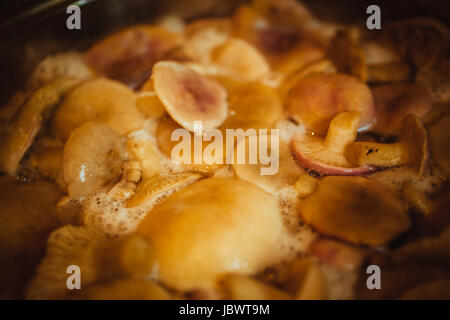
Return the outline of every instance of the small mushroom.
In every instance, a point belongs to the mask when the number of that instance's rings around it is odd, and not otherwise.
[[[354,141],[356,136],[360,117],[360,112],[342,112],[332,119],[325,139],[305,134],[296,135],[292,140],[292,147],[296,158],[299,165],[306,169],[314,171],[324,175],[359,175],[371,173],[375,168],[368,166],[356,166],[347,160],[344,154],[346,147]]]
[[[388,144],[372,142],[356,142],[349,144],[344,154],[348,160],[361,166],[365,166],[388,167],[406,165],[410,167],[417,172],[419,176],[422,176],[428,165],[429,156],[428,147],[427,133],[422,123],[417,116],[410,114],[404,118],[400,134],[400,141],[395,143]]]
[[[172,61],[160,61],[154,65],[152,78],[155,92],[167,111],[174,120],[186,129],[194,132],[194,122],[202,120],[205,131],[219,126],[223,123],[227,116],[228,107],[226,90],[217,82],[201,75],[191,69],[180,63]]]

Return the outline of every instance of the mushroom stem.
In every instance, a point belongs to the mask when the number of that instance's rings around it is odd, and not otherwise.
[[[355,140],[361,116],[360,112],[342,112],[333,118],[330,122],[326,137],[324,143],[325,148],[338,153],[344,153],[346,147]]]
[[[345,150],[344,155],[348,161],[353,162],[362,166],[371,166],[386,167],[404,165],[408,165],[421,176],[425,171],[428,165],[428,158],[429,160],[428,150],[427,133],[422,123],[418,117],[412,114],[408,114],[403,120],[400,136],[401,141],[396,143],[389,144],[385,144],[370,142],[356,142],[349,145]]]
[[[345,155],[348,160],[362,166],[379,166],[384,167],[397,166],[407,164],[409,156],[408,155],[408,148],[404,142],[399,142],[390,144],[386,144],[371,142],[354,142],[347,147],[345,151]]]

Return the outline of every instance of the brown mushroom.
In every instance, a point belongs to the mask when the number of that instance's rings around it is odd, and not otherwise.
[[[384,85],[378,86],[372,89],[375,105],[375,110],[376,124],[372,130],[376,132],[385,135],[397,134],[402,124],[402,120],[407,114],[411,113],[421,118],[431,109],[433,100],[428,89],[424,86],[416,84],[393,84],[391,85]]]
[[[434,102],[446,102],[450,101],[450,59],[445,59],[440,62],[433,68],[423,68],[419,70],[416,76],[415,80],[416,82],[424,85],[431,93]]]
[[[349,29],[347,30],[339,30],[331,40],[328,50],[328,55],[336,66],[339,72],[348,74],[353,76],[364,82],[366,81],[367,75],[367,69],[364,52],[358,42],[359,41],[357,32],[353,32],[356,30]]]
[[[401,200],[381,183],[374,180],[362,177],[349,177],[327,176],[320,181],[315,191],[309,196],[299,203],[298,210],[303,220],[321,233],[357,244],[364,244],[376,246],[384,245],[408,229],[411,223],[409,215],[405,211]]]
[[[410,114],[404,118],[400,136],[400,141],[395,143],[388,144],[372,142],[355,142],[349,145],[345,151],[345,155],[348,160],[361,166],[367,166],[388,167],[406,165],[412,168],[421,176],[425,171],[428,165],[429,156],[428,147],[427,133],[421,121],[415,116]]]
[[[435,123],[428,127],[429,132],[430,146],[431,154],[433,159],[439,167],[444,172],[446,176],[450,176],[450,117],[450,113],[446,113]]]
[[[426,18],[417,18],[413,19],[408,19],[392,23],[383,28],[384,37],[387,41],[405,61],[418,68],[422,68],[431,67],[446,55],[449,42],[449,33],[447,28],[444,24],[432,19]]]
[[[44,125],[64,95],[76,85],[80,81],[75,78],[59,78],[40,88],[33,93],[6,127],[0,145],[2,152],[0,158],[0,171],[5,171],[12,176],[17,171],[20,161],[31,146]]]

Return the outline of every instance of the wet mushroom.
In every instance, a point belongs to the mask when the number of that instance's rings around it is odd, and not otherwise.
[[[396,61],[378,64],[368,65],[367,68],[367,82],[372,84],[383,83],[393,83],[404,82],[408,81],[411,77],[411,68],[406,64]]]
[[[388,144],[372,142],[354,142],[348,145],[345,151],[345,155],[348,160],[361,166],[391,167],[396,166],[407,165],[417,172],[419,176],[423,175],[428,165],[429,156],[428,147],[427,133],[420,119],[416,116],[410,114],[404,118],[400,134],[400,141],[395,143]]]
[[[49,118],[52,113],[54,108],[58,105],[64,95],[74,87],[80,80],[73,78],[59,78],[36,90],[24,104],[16,115],[6,127],[0,145],[2,152],[0,159],[0,171],[5,171],[11,175],[15,174],[19,167],[20,162]]]
[[[426,87],[418,84],[395,84],[391,85],[384,85],[378,86],[372,89],[375,105],[375,116],[377,120],[373,130],[374,131],[380,134],[385,135],[397,134],[402,125],[402,121],[405,116],[410,113],[422,118],[432,107],[433,101],[429,91]]]
[[[388,24],[383,30],[384,37],[388,42],[406,62],[417,68],[427,68],[433,66],[446,55],[449,43],[449,33],[447,27],[439,21],[427,18],[417,18],[413,19],[408,19]]]
[[[355,165],[347,160],[344,154],[346,147],[355,140],[360,118],[360,112],[342,112],[331,120],[326,137],[324,138],[312,136],[305,134],[296,135],[292,140],[292,148],[298,163],[304,168],[318,173],[324,175],[359,175],[371,173],[375,168],[368,166],[361,166]]]
[[[155,92],[167,111],[174,120],[186,129],[195,132],[194,123],[198,121],[202,121],[203,129],[206,130],[217,127],[223,123],[227,116],[228,107],[226,90],[217,82],[201,75],[180,63],[172,61],[162,61],[155,64],[152,75]]]
[[[299,203],[298,211],[303,220],[321,233],[330,236],[356,244],[363,244],[375,246],[384,245],[408,229],[411,224],[410,217],[404,209],[403,204],[399,198],[381,183],[374,180],[362,177],[347,177],[329,176],[322,179],[313,193]]]
[[[368,71],[367,69],[364,52],[360,46],[357,31],[350,29],[338,31],[331,40],[328,50],[328,54],[331,59],[337,68],[339,72],[345,73],[353,76],[364,82],[366,80]]]

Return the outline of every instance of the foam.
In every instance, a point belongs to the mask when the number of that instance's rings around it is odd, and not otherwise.
[[[431,167],[422,177],[418,177],[413,170],[406,167],[396,167],[377,172],[369,176],[369,178],[376,180],[386,185],[394,191],[400,194],[403,183],[407,182],[412,184],[418,191],[430,196],[439,191],[443,184],[444,178],[436,167]]]
[[[146,203],[145,206],[130,209],[125,207],[125,202],[121,200],[115,200],[105,191],[101,191],[86,199],[83,205],[83,209],[84,221],[86,225],[100,230],[113,237],[123,236],[131,233],[135,231],[140,222],[148,211],[150,211],[154,204],[153,202]]]
[[[309,226],[303,224],[297,211],[298,201],[300,201],[294,187],[289,185],[287,185],[276,192],[272,194],[278,201],[280,213],[282,216],[285,230],[279,243],[280,246],[277,259],[279,261],[284,261],[293,259],[305,252],[311,243],[316,239],[317,235]]]

